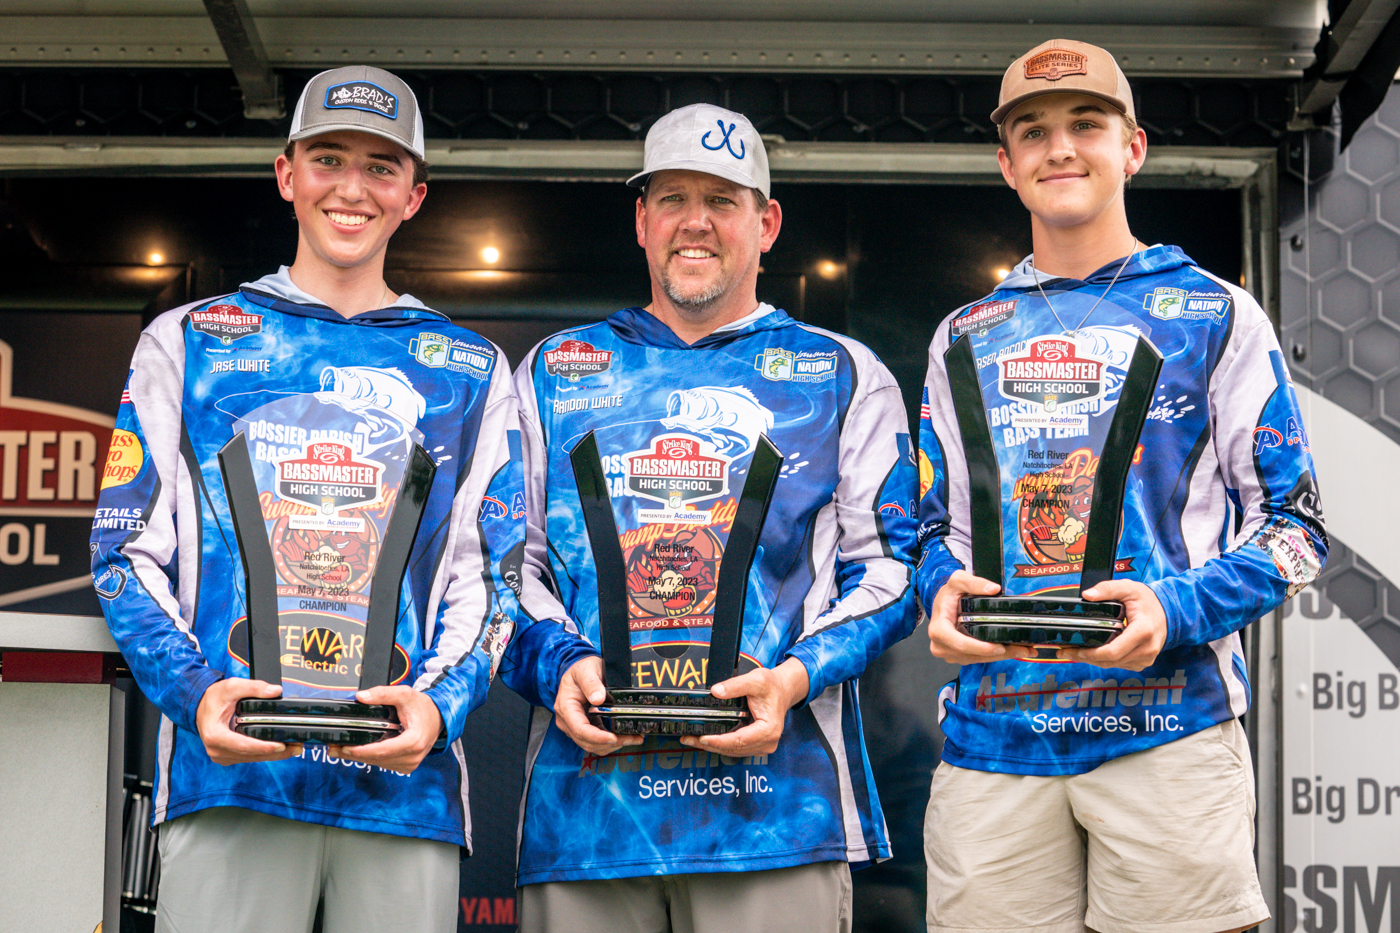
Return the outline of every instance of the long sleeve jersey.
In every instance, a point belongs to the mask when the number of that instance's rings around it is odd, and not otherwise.
[[[471,845],[465,764],[459,740],[467,714],[482,702],[514,628],[524,533],[517,410],[504,358],[495,346],[406,295],[389,308],[345,318],[295,287],[284,268],[231,294],[173,310],[157,318],[140,337],[118,414],[92,536],[94,582],[112,633],[142,690],[161,711],[154,824],[210,806],[240,806],[293,820]],[[361,639],[331,644],[319,616],[360,620],[393,490],[378,480],[418,442],[438,464],[400,593],[391,678],[425,692],[440,710],[450,743],[446,752],[429,755],[410,776],[329,756],[324,746],[307,745],[299,758],[222,767],[209,760],[194,721],[204,690],[223,677],[249,677],[244,572],[217,453],[240,430],[245,435],[256,474],[277,477],[260,488],[261,515],[239,515],[245,534],[269,533],[276,569],[285,696],[325,696],[332,687],[357,684]]]
[[[1306,432],[1271,323],[1248,293],[1195,267],[1180,249],[1159,245],[1103,267],[1083,281],[1042,278],[1043,298],[1028,258],[990,296],[951,315],[934,333],[921,415],[920,598],[927,607],[954,570],[970,565],[969,473],[943,356],[954,340],[970,340],[1000,471],[1005,593],[1077,595],[1098,458],[1137,339],[1145,336],[1165,358],[1128,479],[1114,575],[1150,585],[1165,611],[1169,634],[1155,662],[1141,673],[1082,664],[1009,661],[967,665],[939,696],[946,762],[966,768],[1020,774],[1081,774],[1108,760],[1168,742],[1240,715],[1248,708],[1250,692],[1238,631],[1317,577],[1327,546]]]
[[[688,346],[653,315],[636,307],[544,340],[518,368],[529,521],[522,614],[532,619],[510,648],[502,678],[534,705],[520,839],[519,883],[701,872],[773,869],[832,859],[863,863],[889,856],[887,834],[862,736],[856,678],[873,658],[912,630],[915,620],[912,568],[917,475],[900,392],[886,368],[858,342],[803,325],[763,304],[752,314]],[[587,755],[555,726],[551,710],[561,675],[575,660],[599,653],[598,586],[568,452],[590,429],[596,434],[626,564],[628,613],[633,642],[708,643],[708,613],[744,476],[759,434],[770,438],[784,458],[749,580],[738,671],[800,659],[810,678],[809,696],[789,713],[775,753],[738,759],[695,751],[661,736],[602,758]],[[642,687],[704,687],[704,670],[680,656],[634,663],[634,681]]]

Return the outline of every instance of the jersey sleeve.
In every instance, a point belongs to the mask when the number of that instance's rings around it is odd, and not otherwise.
[[[839,477],[834,495],[839,541],[836,572],[837,594],[829,609],[817,616],[787,654],[803,663],[809,675],[809,702],[829,687],[858,676],[882,652],[911,633],[917,621],[912,580],[915,545],[916,470],[906,414],[898,386],[883,365],[870,356],[861,368],[860,388],[845,417],[839,443]]]
[[[963,563],[953,552],[969,555],[971,544],[968,528],[952,524],[951,515],[956,505],[967,507],[967,472],[943,355],[947,349],[949,332],[946,325],[939,328],[930,347],[928,365],[921,405],[918,454],[919,498],[917,539],[920,556],[915,578],[920,603],[927,611],[941,587],[956,570],[963,569]]]
[[[572,664],[587,656],[602,656],[599,650],[585,639],[558,597],[548,551],[546,530],[548,451],[539,415],[538,402],[531,375],[537,348],[515,371],[515,388],[520,401],[519,425],[523,458],[526,519],[524,556],[521,577],[521,627],[510,646],[502,677],[507,685],[533,705],[552,709],[561,676]]]
[[[1316,578],[1326,557],[1328,545],[1309,448],[1296,396],[1270,322],[1248,294],[1230,285],[1237,313],[1234,331],[1212,375],[1209,392],[1214,447],[1228,494],[1241,516],[1239,530],[1226,550],[1188,571],[1151,583],[1166,613],[1168,627],[1167,648],[1190,644],[1203,644],[1228,635],[1271,610]]]
[[[439,708],[450,743],[462,735],[467,715],[483,702],[515,630],[519,612],[516,594],[510,580],[510,555],[518,552],[524,536],[524,503],[516,401],[503,354],[497,349],[497,363],[484,405],[466,411],[464,433],[468,439],[469,464],[454,496],[443,568],[436,576],[427,614],[432,625],[430,646],[414,688],[425,691]]]
[[[108,626],[141,691],[178,726],[196,732],[196,711],[207,688],[224,676],[209,665],[176,596],[178,491],[180,487],[183,379],[182,344],[168,314],[140,336],[118,414],[98,501],[91,545],[93,577]]]

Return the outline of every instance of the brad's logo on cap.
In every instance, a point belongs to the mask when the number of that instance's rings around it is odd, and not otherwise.
[[[392,120],[397,118],[398,100],[394,95],[375,85],[367,82],[353,82],[333,86],[326,91],[325,107],[329,109],[355,109],[378,114]]]
[[[1051,49],[1027,59],[1024,65],[1025,78],[1043,78],[1055,82],[1066,75],[1088,75],[1088,55],[1065,49]]]

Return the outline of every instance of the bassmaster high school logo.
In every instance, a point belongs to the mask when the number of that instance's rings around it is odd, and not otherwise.
[[[710,524],[711,512],[688,509],[687,504],[726,495],[729,491],[728,480],[730,459],[717,454],[712,445],[692,436],[671,434],[654,437],[651,448],[623,455],[627,489],[631,494],[666,504],[665,510],[638,510],[639,519],[644,523],[667,522],[694,524]]]
[[[367,507],[377,502],[381,494],[380,479],[384,469],[383,465],[370,461],[358,461],[349,445],[331,442],[314,442],[305,445],[301,455],[277,460],[277,493],[281,498],[311,507],[324,518],[332,518],[343,510]],[[324,522],[306,524],[301,527],[325,527]],[[362,519],[352,522],[357,529],[364,523]]]
[[[951,326],[951,334],[955,337],[960,337],[970,333],[984,334],[993,328],[1014,318],[1017,301],[1011,300],[987,302],[971,307],[954,319]]]
[[[835,351],[823,352],[801,351],[795,353],[781,348],[768,348],[755,358],[755,368],[766,379],[772,381],[816,382],[832,379],[836,376],[837,355]]]
[[[608,370],[611,364],[612,351],[599,350],[587,342],[578,340],[565,340],[555,349],[544,352],[546,373],[566,378],[571,382],[577,382],[583,377],[598,374]]]
[[[1032,339],[1024,347],[1024,355],[1007,354],[998,358],[1000,394],[1008,399],[1028,402],[1041,410],[1035,413],[1013,415],[1013,425],[1017,427],[1063,427],[1082,426],[1087,420],[1087,415],[1078,413],[1082,406],[1071,409],[1075,414],[1057,413],[1066,405],[1100,399],[1105,393],[1104,363],[1091,357],[1080,357],[1074,340],[1061,337]]]
[[[222,344],[227,345],[238,339],[261,332],[263,315],[248,313],[238,306],[230,304],[218,304],[190,313],[189,319],[194,330],[218,338]]]

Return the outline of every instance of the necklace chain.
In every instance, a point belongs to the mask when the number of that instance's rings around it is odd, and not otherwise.
[[[1136,253],[1139,241],[1134,236],[1134,243],[1129,253],[1124,259],[1107,287],[1072,331],[1068,329],[1054,308],[1042,285],[1032,256],[1031,269],[1039,292],[1057,322],[1062,327],[1062,333],[1066,336],[1071,336],[1080,329],[1115,285],[1117,280],[1128,263]]]

